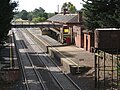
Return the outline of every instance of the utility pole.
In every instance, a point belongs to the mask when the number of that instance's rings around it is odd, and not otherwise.
[[[59,5],[57,5],[57,10],[59,14]]]

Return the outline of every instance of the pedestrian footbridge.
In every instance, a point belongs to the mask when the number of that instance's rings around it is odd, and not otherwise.
[[[46,23],[39,23],[35,24],[27,23],[29,24],[21,23],[13,23],[12,26],[12,28],[47,28],[45,27],[49,28],[53,28],[62,27],[63,25],[62,24],[58,24]]]

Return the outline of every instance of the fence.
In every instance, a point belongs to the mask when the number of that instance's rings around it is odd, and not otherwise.
[[[95,60],[95,90],[120,90],[120,54],[119,50],[107,50],[103,51],[96,49],[94,50],[95,54],[94,52]]]

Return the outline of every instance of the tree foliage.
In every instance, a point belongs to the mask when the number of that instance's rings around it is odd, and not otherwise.
[[[23,20],[27,20],[32,21],[36,23],[38,22],[42,22],[46,20],[48,17],[48,13],[46,13],[44,9],[41,7],[40,6],[38,10],[37,8],[30,12],[25,11],[27,10],[22,10],[22,11],[15,15],[16,19],[21,18]]]
[[[28,20],[28,14],[29,14],[26,10],[22,10],[21,13],[20,17],[21,17],[22,20]]]
[[[17,5],[18,4],[14,2],[10,2],[10,0],[0,0],[0,13],[1,11],[0,16],[0,44],[2,40],[3,41],[7,35],[9,31],[11,28],[11,24],[10,23],[13,17],[13,10]]]
[[[69,2],[64,2],[66,3],[63,3],[61,10],[62,12],[64,9],[68,9],[69,13],[74,13],[78,10],[76,8],[73,4]]]
[[[44,22],[46,19],[43,17],[36,17],[38,18],[33,18],[32,22],[33,21],[35,23]]]
[[[95,28],[108,27],[113,27],[117,28],[115,27],[120,27],[120,0],[83,0],[85,4],[83,4],[83,8],[84,7],[82,11],[83,11],[85,22],[86,25],[88,29],[90,29],[94,30]]]

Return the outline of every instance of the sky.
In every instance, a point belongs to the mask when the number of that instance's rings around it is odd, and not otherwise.
[[[82,3],[82,0],[11,0],[14,1],[19,1],[18,11],[19,10],[20,11],[24,9],[24,10],[31,11],[35,9],[36,8],[42,7],[47,13],[53,13],[58,11],[58,5],[59,7],[59,13],[60,11],[60,10],[64,2],[70,2],[75,6],[77,10],[80,10],[82,8],[82,4],[79,3]]]

